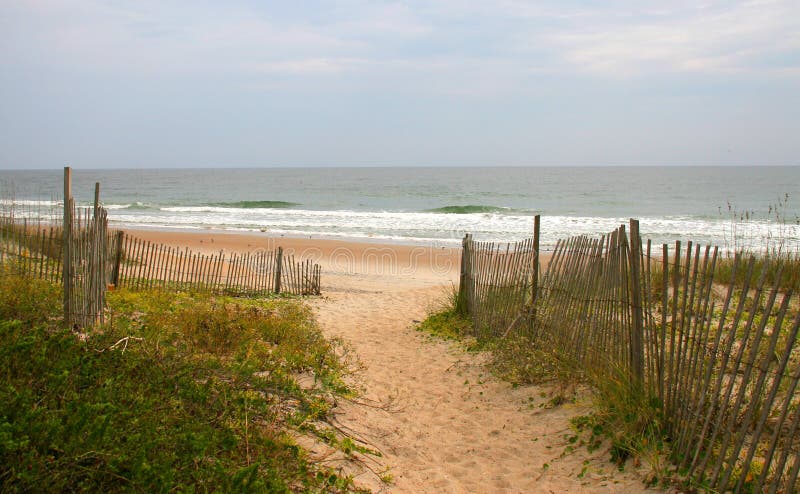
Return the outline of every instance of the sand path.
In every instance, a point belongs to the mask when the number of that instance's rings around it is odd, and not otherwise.
[[[443,298],[447,285],[440,280],[352,276],[346,277],[327,276],[326,297],[312,302],[324,332],[350,342],[364,368],[357,374],[363,389],[362,404],[346,402],[338,404],[336,421],[383,454],[377,461],[367,460],[372,468],[353,471],[359,483],[376,491],[416,492],[644,492],[641,479],[631,472],[622,473],[605,460],[605,451],[590,455],[583,447],[569,453],[570,418],[587,412],[586,408],[572,404],[550,407],[541,387],[514,388],[489,374],[482,364],[482,356],[466,352],[456,343],[434,339],[413,329],[414,322],[423,319],[431,306]],[[388,469],[393,482],[383,485],[375,473]]]
[[[277,239],[259,235],[247,235],[216,232],[178,232],[138,231],[138,237],[206,252],[231,251],[241,252],[280,245],[290,253],[319,262],[323,268],[323,297],[309,300],[326,335],[341,337],[352,347],[363,367],[355,376],[363,393],[355,402],[339,401],[335,411],[335,423],[383,454],[380,458],[361,457],[368,467],[352,462],[339,463],[363,485],[377,491],[404,493],[480,493],[643,492],[642,482],[629,465],[623,474],[605,460],[609,455],[603,450],[590,455],[583,446],[569,453],[570,418],[589,412],[588,407],[568,403],[557,407],[546,406],[551,397],[538,387],[514,388],[487,373],[482,356],[468,353],[458,344],[432,338],[413,330],[414,320],[422,320],[432,306],[443,299],[449,286],[457,282],[460,255],[459,250],[325,240]],[[321,455],[326,453],[319,443],[309,440],[307,446]],[[388,485],[379,480],[380,471],[394,478]]]

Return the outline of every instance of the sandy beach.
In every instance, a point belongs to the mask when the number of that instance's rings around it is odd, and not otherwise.
[[[467,352],[457,343],[434,339],[415,330],[414,325],[445,299],[449,290],[459,282],[459,250],[327,240],[277,238],[212,231],[194,232],[140,231],[130,233],[148,240],[207,252],[230,251],[244,252],[252,249],[281,247],[300,256],[310,257],[322,265],[322,296],[308,299],[326,336],[343,338],[353,350],[361,366],[354,378],[362,393],[357,399],[337,403],[334,423],[382,456],[361,456],[361,462],[334,463],[364,486],[379,492],[413,493],[646,492],[639,474],[631,463],[621,473],[602,448],[590,454],[585,448],[571,448],[570,418],[590,412],[588,400],[551,407],[549,388],[533,386],[513,387],[490,374],[484,365],[486,356]],[[329,452],[316,448],[311,454],[326,457]]]
[[[800,1],[652,2],[467,1],[273,2],[0,1],[0,339],[0,448],[0,491],[229,490],[303,491],[361,490],[380,493],[800,492],[800,15]]]
[[[213,230],[188,232],[159,230],[127,230],[131,235],[148,241],[210,254],[222,251],[243,253],[259,250],[272,250],[282,247],[285,253],[303,259],[310,259],[319,264],[323,271],[322,288],[323,294],[334,292],[373,289],[379,286],[387,288],[403,286],[450,286],[458,282],[460,255],[459,249],[412,246],[408,245],[336,240],[274,237],[256,233],[234,233]]]

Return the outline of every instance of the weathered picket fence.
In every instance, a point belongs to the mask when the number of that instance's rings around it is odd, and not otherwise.
[[[477,242],[468,233],[463,240],[459,291],[457,301],[472,319],[476,336],[499,336],[512,329],[514,325],[521,321],[520,315],[529,308],[536,289],[536,281],[538,277],[538,247],[539,217],[535,216],[534,237],[519,242],[509,243]]]
[[[3,266],[3,273],[16,272],[63,284],[63,307],[65,323],[70,326],[85,327],[103,321],[104,315],[106,287],[109,279],[109,271],[113,255],[109,244],[107,211],[99,205],[99,183],[95,187],[95,200],[93,208],[76,208],[71,186],[71,170],[68,166],[64,172],[64,200],[62,217],[51,224],[45,224],[40,221],[28,222],[27,218],[17,218],[13,207],[6,208],[0,216],[0,262]]]
[[[115,241],[119,246],[120,257],[116,261],[112,279],[116,286],[137,289],[143,288],[182,289],[190,288],[218,293],[253,296],[275,293],[286,293],[296,295],[320,295],[321,267],[310,260],[297,260],[280,247],[273,251],[257,250],[245,253],[202,253],[142,240],[122,232],[118,232]]]
[[[276,293],[299,295],[315,295],[321,292],[321,267],[310,260],[297,259],[280,247],[273,251],[260,250],[244,253],[221,253],[207,254],[144,241],[121,231],[109,231],[107,211],[100,205],[100,183],[95,185],[94,208],[77,208],[72,193],[72,172],[65,166],[63,214],[59,219],[28,221],[27,217],[16,217],[13,201],[4,201],[0,216],[0,264],[4,267],[1,273],[14,272],[32,276],[63,284],[64,320],[71,326],[85,327],[103,321],[107,287],[179,289],[208,291],[223,294],[254,296]]]
[[[61,264],[63,259],[61,247],[63,240],[63,233],[60,226],[44,225],[37,223],[28,224],[27,219],[17,220],[11,215],[0,215],[0,264],[8,270],[17,274],[26,274],[55,283],[60,283],[63,275]]]
[[[533,346],[556,349],[578,369],[583,369],[590,382],[610,380],[626,383],[630,393],[660,408],[676,471],[692,486],[723,492],[800,492],[800,394],[797,389],[800,378],[800,301],[791,290],[780,289],[781,269],[771,269],[768,258],[759,267],[754,258],[735,257],[730,279],[716,280],[719,249],[676,242],[673,248],[665,244],[657,253],[649,241],[643,246],[636,221],[632,220],[629,233],[624,226],[600,239],[582,236],[559,240],[544,276],[530,297],[496,305],[465,305],[476,325],[496,320],[509,321],[506,309],[510,303],[526,321],[517,330],[528,336]],[[494,258],[466,268],[474,271],[467,278],[465,290],[470,291],[470,276],[482,279],[510,279],[496,249],[487,254]],[[529,291],[528,266],[521,267],[516,289],[503,286],[511,294]],[[501,326],[475,329],[479,332],[497,333]],[[464,258],[474,258],[465,241]],[[479,312],[497,310],[493,317]]]
[[[104,321],[105,299],[113,255],[108,240],[108,223],[106,210],[97,204],[93,209],[77,210],[73,199],[70,195],[65,206],[64,224],[62,228],[62,278],[64,302],[64,318],[68,324],[80,327],[87,327]]]

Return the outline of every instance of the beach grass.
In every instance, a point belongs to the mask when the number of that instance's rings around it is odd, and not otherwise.
[[[800,218],[793,216],[789,207],[790,195],[786,193],[768,206],[767,211],[760,214],[754,211],[743,211],[728,202],[725,212],[720,207],[720,214],[727,218],[724,247],[727,254],[720,259],[717,266],[715,279],[727,284],[742,285],[746,275],[744,271],[733,273],[733,269],[735,255],[745,258],[755,257],[754,272],[760,273],[766,264],[769,278],[776,281],[777,286],[784,292],[790,290],[796,291],[800,286],[800,249],[799,239],[792,237],[793,228],[800,224]],[[770,232],[765,235],[759,235],[758,224],[765,221],[777,226],[774,233]],[[780,279],[776,278],[780,271]]]
[[[774,280],[781,291],[785,292],[790,290],[797,291],[800,287],[800,252],[786,252],[774,255],[766,255],[750,252],[741,252],[740,256],[745,258],[751,255],[755,256],[754,272],[761,273],[766,265],[768,279]],[[746,272],[742,270],[734,272],[734,257],[726,257],[718,260],[715,279],[723,283],[741,287],[746,276]],[[777,277],[780,272],[780,278]]]
[[[550,397],[548,404],[552,406],[588,399],[592,402],[592,410],[589,414],[576,417],[572,420],[575,444],[585,446],[592,452],[600,448],[606,449],[609,459],[621,469],[631,460],[636,466],[644,459],[652,468],[647,483],[653,485],[670,481],[666,458],[669,454],[664,432],[660,406],[646,394],[632,388],[630,381],[621,367],[615,372],[609,372],[609,363],[597,363],[597,367],[586,366],[576,361],[573,352],[561,346],[559,341],[544,343],[541,337],[534,339],[529,333],[535,321],[530,320],[501,335],[493,335],[487,331],[481,332],[479,349],[489,352],[488,366],[496,376],[514,385],[545,385]],[[418,327],[448,339],[471,337],[475,332],[470,318],[458,310],[458,298],[456,294],[447,297]],[[564,328],[551,329],[550,332],[566,331],[569,321],[563,320]],[[588,397],[582,394],[587,390],[591,393]]]
[[[478,351],[484,349],[484,343],[474,337],[473,322],[466,314],[458,290],[451,288],[447,293],[443,300],[429,308],[427,317],[416,325],[417,330],[437,338],[454,341],[462,342],[467,351]]]
[[[307,307],[295,300],[242,300],[198,294],[119,290],[108,294],[107,323],[82,333],[61,327],[60,287],[3,271],[0,289],[0,425],[0,484],[5,492],[56,491],[116,492],[121,491],[166,492],[170,490],[216,492],[348,492],[357,490],[350,478],[316,464],[294,439],[299,435],[314,435],[330,444],[354,444],[323,426],[336,397],[351,393],[342,378],[348,371],[341,343],[324,338]],[[298,375],[311,376],[313,384],[300,385]]]

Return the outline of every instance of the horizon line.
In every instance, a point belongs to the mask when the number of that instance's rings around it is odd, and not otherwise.
[[[223,165],[191,166],[152,166],[138,167],[134,166],[126,167],[77,167],[73,165],[66,165],[62,167],[0,168],[0,172],[41,171],[60,171],[69,166],[74,171],[112,171],[151,170],[190,170],[215,169],[238,170],[261,169],[322,169],[326,168],[337,169],[411,168],[415,169],[424,168],[499,168],[611,168],[653,168],[657,167],[678,168],[739,168],[800,167],[800,163],[792,164],[785,163],[777,164],[768,163],[764,164],[741,164],[737,163],[721,164],[673,164],[643,163],[641,164],[607,164],[585,165],[495,165],[474,164],[454,165],[423,165],[419,164],[401,165],[372,164],[358,165],[329,165],[319,164],[297,165],[237,165],[229,166]]]

